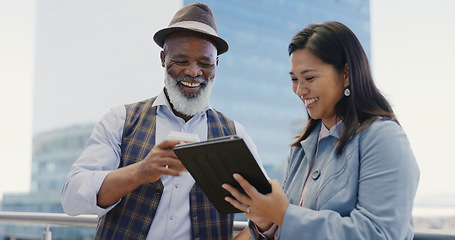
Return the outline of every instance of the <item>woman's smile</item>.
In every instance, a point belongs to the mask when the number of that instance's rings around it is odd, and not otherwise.
[[[313,107],[319,99],[318,97],[315,97],[311,98],[306,98],[303,100],[306,107],[309,108]]]

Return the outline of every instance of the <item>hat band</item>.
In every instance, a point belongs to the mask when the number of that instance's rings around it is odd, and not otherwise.
[[[177,22],[169,26],[168,28],[177,27],[188,28],[190,29],[201,30],[205,32],[218,37],[218,35],[214,29],[208,25],[200,22],[194,21],[183,21],[181,22]]]

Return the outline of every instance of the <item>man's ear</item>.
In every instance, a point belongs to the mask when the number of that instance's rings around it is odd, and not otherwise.
[[[162,67],[165,67],[165,56],[164,51],[161,51],[160,54],[161,63]]]

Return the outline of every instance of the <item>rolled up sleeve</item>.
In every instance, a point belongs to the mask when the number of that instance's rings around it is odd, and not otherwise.
[[[126,114],[124,105],[113,109],[103,116],[99,123],[95,127],[81,155],[72,166],[67,178],[62,188],[61,199],[64,211],[69,215],[75,215],[93,213],[97,213],[99,217],[105,214],[117,204],[115,204],[107,208],[101,208],[97,206],[97,194],[102,185],[103,181],[110,172],[118,168],[120,161],[121,148],[120,148],[125,118]]]

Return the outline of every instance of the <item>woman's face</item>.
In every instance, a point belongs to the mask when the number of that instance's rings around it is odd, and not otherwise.
[[[348,73],[347,68],[340,73],[331,65],[326,63],[306,49],[300,49],[293,52],[290,57],[290,76],[292,80],[292,87],[294,92],[304,103],[311,118],[316,119],[321,119],[324,125],[330,129],[336,122],[335,105],[343,96],[344,89],[349,83]]]

